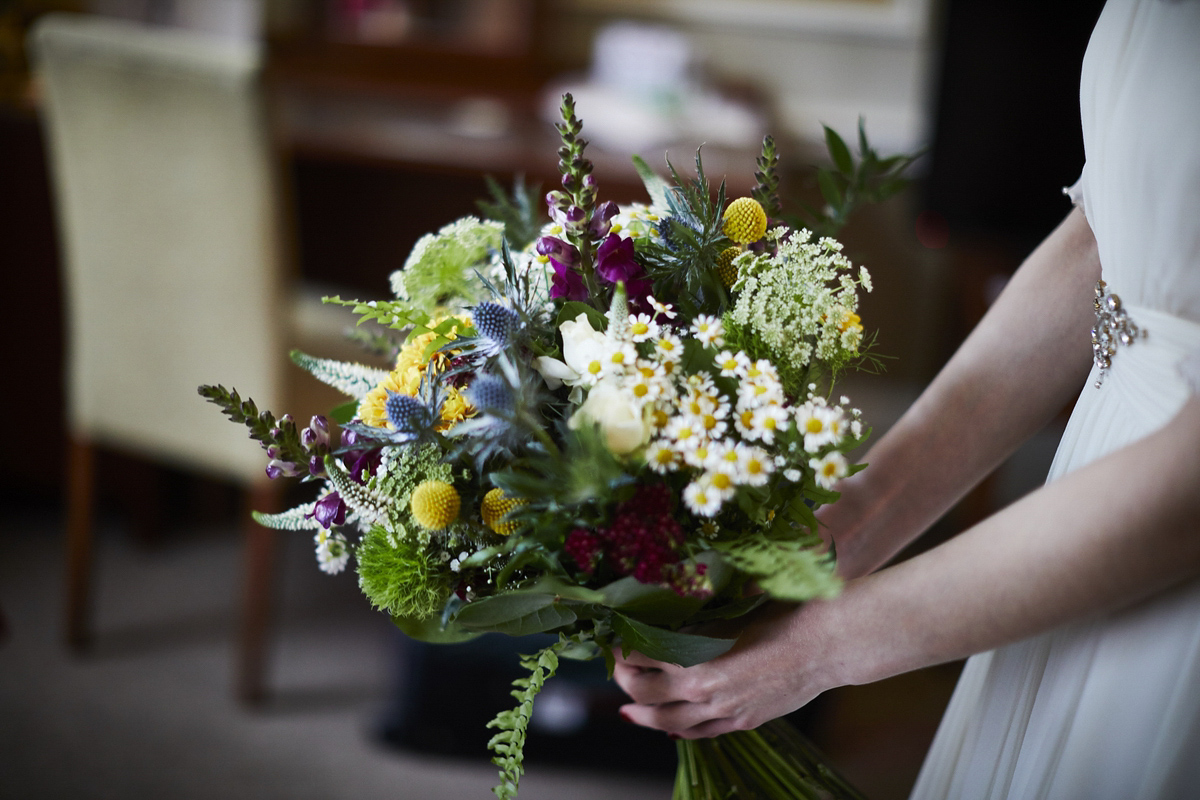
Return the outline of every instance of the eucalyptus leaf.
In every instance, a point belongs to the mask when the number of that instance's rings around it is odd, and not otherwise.
[[[688,634],[671,631],[645,624],[619,613],[613,613],[613,626],[615,633],[620,637],[623,655],[635,650],[653,659],[688,667],[709,661],[728,651],[735,644],[736,639],[722,639],[694,634]]]

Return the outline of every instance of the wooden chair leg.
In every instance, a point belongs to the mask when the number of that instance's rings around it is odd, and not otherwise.
[[[67,522],[66,635],[68,646],[77,651],[85,649],[90,642],[90,600],[93,541],[94,481],[95,448],[91,443],[81,439],[72,438],[69,444],[67,484]]]
[[[259,484],[247,491],[247,510],[244,530],[245,540],[244,592],[237,669],[237,697],[243,704],[252,705],[260,703],[266,696],[265,676],[267,663],[267,635],[270,622],[276,558],[276,531],[260,526],[250,518],[249,511],[278,512],[282,505],[282,490],[274,484]]]

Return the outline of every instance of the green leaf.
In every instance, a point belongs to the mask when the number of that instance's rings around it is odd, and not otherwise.
[[[662,624],[677,623],[694,615],[703,605],[703,598],[683,597],[670,588],[656,584],[643,584],[631,576],[609,583],[599,591],[603,596],[602,604],[617,609],[643,622],[651,624]]]
[[[392,620],[396,627],[408,636],[419,641],[434,644],[451,644],[469,641],[483,635],[483,632],[463,630],[453,623],[443,628],[439,616],[418,620],[404,617],[394,616]]]
[[[328,418],[339,425],[344,425],[353,420],[357,413],[359,404],[358,401],[352,400],[337,406],[329,412]]]
[[[464,606],[455,620],[458,625],[470,630],[505,633],[509,635],[520,636],[543,632],[570,624],[578,618],[572,609],[557,602],[554,595],[526,593],[519,590],[473,601]]]
[[[829,205],[835,209],[839,208],[842,203],[842,194],[835,181],[833,173],[824,169],[818,169],[817,175],[818,179],[818,184],[823,197]]]
[[[619,613],[613,613],[613,629],[621,639],[622,652],[626,655],[635,650],[653,659],[676,664],[683,667],[690,667],[713,659],[728,651],[737,640],[710,637],[669,631],[642,623]]]
[[[651,169],[647,163],[639,155],[634,155],[632,159],[636,170],[642,179],[651,201],[651,205],[665,208],[669,206],[670,184]]]
[[[853,175],[854,169],[853,160],[847,146],[842,138],[829,126],[823,124],[827,148],[835,166],[840,172],[848,177]]]

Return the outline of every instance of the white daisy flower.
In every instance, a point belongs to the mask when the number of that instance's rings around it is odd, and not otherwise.
[[[845,456],[835,450],[820,458],[810,459],[809,465],[814,469],[817,484],[826,489],[832,489],[840,479],[845,477],[848,473],[849,466]]]
[[[314,537],[316,556],[320,570],[331,575],[338,574],[344,570],[350,557],[350,551],[345,537],[340,533],[336,533],[326,530],[320,530]]]
[[[665,304],[658,301],[651,295],[647,295],[646,300],[649,305],[653,308],[657,315],[663,316],[667,319],[673,319],[678,315],[674,310],[674,306],[670,304]]]
[[[790,468],[783,471],[784,478],[793,483],[799,483],[802,479],[802,473],[799,469]]]
[[[649,314],[640,314],[634,315],[630,314],[629,320],[631,337],[634,342],[642,342],[659,336],[660,326]]]
[[[861,437],[863,430],[863,426],[861,420],[855,419],[850,422],[850,430],[852,435],[856,438]]]
[[[676,335],[672,333],[662,333],[654,342],[655,352],[661,362],[665,364],[674,364],[679,362],[683,356],[683,345],[681,339]]]
[[[815,452],[826,445],[838,443],[841,437],[840,433],[844,426],[844,419],[839,410],[809,402],[796,409],[797,428],[804,437],[804,446],[806,451]]]
[[[690,329],[696,339],[706,346],[722,347],[724,343],[724,331],[723,324],[718,317],[710,315],[699,315],[694,320]]]
[[[695,467],[704,467],[710,458],[712,450],[711,449],[712,441],[702,436],[697,442],[695,447],[690,448],[683,453],[684,461],[689,465]]]
[[[711,470],[705,473],[704,477],[707,478],[712,492],[718,495],[722,503],[732,499],[736,493],[737,480],[735,468],[722,468],[721,469]]]
[[[679,456],[666,441],[660,439],[652,442],[648,447],[645,456],[649,467],[657,473],[662,474],[676,470],[679,465]]]
[[[709,479],[707,472],[684,488],[683,499],[686,506],[694,515],[706,517],[715,516],[722,504],[719,492],[714,490]]]
[[[671,442],[674,449],[683,455],[699,446],[702,438],[701,429],[694,418],[683,416],[676,416],[669,421],[664,432],[664,437]]]
[[[746,358],[740,351],[736,354],[728,350],[722,350],[713,361],[720,371],[720,374],[725,377],[736,377],[742,365],[742,359]]]
[[[631,342],[610,341],[604,351],[601,372],[602,377],[622,376],[635,367],[638,359],[636,350]]]
[[[754,409],[751,424],[752,428],[758,435],[750,438],[760,439],[767,445],[773,444],[776,432],[785,429],[789,416],[785,409],[777,405],[766,405]]]
[[[775,464],[769,453],[762,448],[739,443],[737,448],[739,480],[747,485],[754,486],[765,485],[775,468]]]

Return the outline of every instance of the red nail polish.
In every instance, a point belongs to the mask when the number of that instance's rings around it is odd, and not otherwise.
[[[671,733],[669,735],[668,733],[668,738],[672,740],[679,740],[683,737],[677,734]]]
[[[620,717],[626,722],[632,724],[632,719],[628,712],[623,709],[620,709],[619,712]]]

